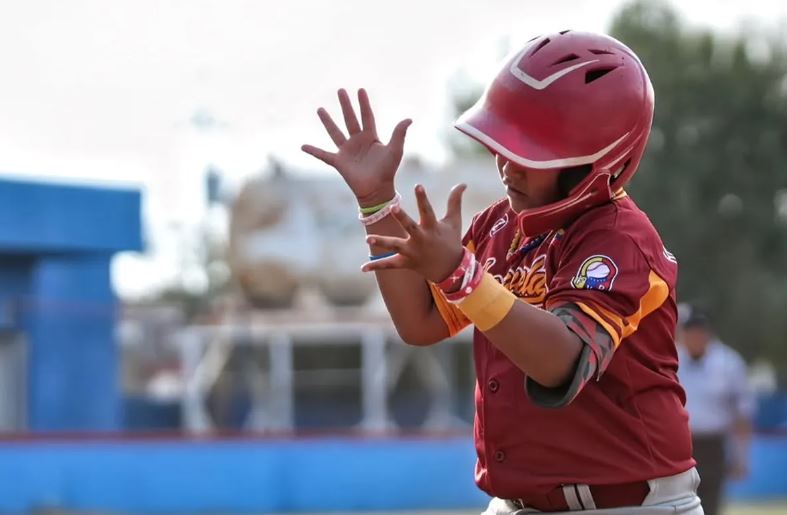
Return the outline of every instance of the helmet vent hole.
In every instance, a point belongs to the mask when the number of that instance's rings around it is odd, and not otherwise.
[[[566,63],[580,58],[579,57],[578,55],[572,53],[565,56],[559,59],[552,64],[555,65]]]
[[[531,57],[548,44],[550,43],[550,39],[546,38],[538,44],[535,48],[530,54]]]
[[[570,28],[569,30],[564,30],[559,32],[560,35],[563,35],[569,32],[571,32]]]
[[[608,50],[596,49],[590,49],[589,51],[594,54],[597,55],[614,55],[614,52]]]
[[[585,76],[585,83],[588,84],[593,82],[601,78],[616,69],[616,67],[608,67],[604,68],[600,68],[588,71]]]

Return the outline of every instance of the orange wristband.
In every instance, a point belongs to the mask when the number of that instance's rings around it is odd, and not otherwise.
[[[455,305],[471,320],[480,331],[487,331],[500,323],[510,311],[517,299],[515,295],[496,280],[490,273],[486,272],[482,277],[481,282],[475,290]]]

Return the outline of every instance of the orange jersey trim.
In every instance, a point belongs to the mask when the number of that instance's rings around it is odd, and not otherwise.
[[[453,336],[457,334],[470,324],[469,319],[453,304],[447,301],[442,291],[434,283],[428,283],[437,309],[446,325],[449,332],[449,336]]]
[[[472,322],[462,313],[460,309],[453,304],[447,301],[442,291],[433,283],[428,282],[436,307],[447,327],[449,332],[449,336],[454,336],[460,332]],[[470,252],[475,253],[475,246],[472,240],[465,245]]]
[[[619,330],[615,330],[609,322],[593,309],[586,304],[581,302],[577,302],[578,307],[586,314],[592,318],[608,332],[613,341],[615,348],[619,347],[621,338],[620,337],[621,331],[618,325]],[[604,309],[596,306],[596,310],[601,311]]]
[[[615,200],[619,200],[627,197],[628,195],[626,191],[622,188],[618,189],[613,195],[612,199]]]
[[[635,333],[641,321],[648,315],[660,307],[665,302],[669,295],[669,288],[665,281],[652,270],[649,275],[649,288],[640,300],[638,310],[630,316],[623,318],[607,309],[597,305],[591,306],[582,302],[576,302],[579,308],[586,314],[592,318],[608,332],[614,343],[616,348],[620,345],[621,341]]]
[[[636,332],[642,319],[660,307],[667,299],[669,295],[669,287],[664,280],[651,270],[649,277],[649,288],[645,295],[640,299],[640,303],[638,311],[625,319],[626,323],[622,336],[623,339]]]

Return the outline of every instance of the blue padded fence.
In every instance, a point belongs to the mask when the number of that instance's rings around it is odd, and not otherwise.
[[[268,512],[439,509],[480,508],[487,498],[473,484],[474,451],[471,440],[465,437],[443,438],[360,439],[328,437],[299,439],[207,440],[150,440],[138,439],[5,441],[0,446],[0,512],[22,512],[56,507],[64,509],[124,513],[259,513]],[[735,499],[763,499],[787,497],[787,436],[760,436],[753,443],[753,473],[747,482],[731,485],[731,493]]]

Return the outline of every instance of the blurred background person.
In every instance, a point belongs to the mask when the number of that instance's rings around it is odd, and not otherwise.
[[[707,315],[693,307],[687,307],[684,319],[679,332],[679,378],[686,391],[687,397],[686,407],[690,417],[694,454],[701,480],[698,492],[703,504],[706,515],[716,515],[720,512],[725,479],[743,479],[748,474],[749,466],[748,459],[754,407],[754,398],[749,387],[746,364],[738,352],[721,342],[714,333]]]

